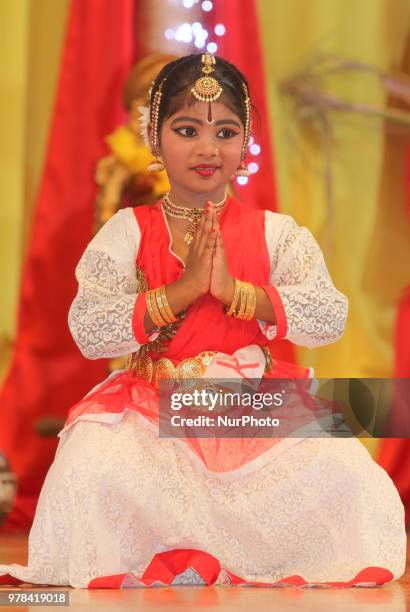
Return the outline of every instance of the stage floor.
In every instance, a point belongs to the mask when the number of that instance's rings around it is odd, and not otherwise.
[[[92,608],[106,612],[120,610],[170,610],[174,611],[187,610],[206,610],[235,611],[252,609],[256,611],[275,610],[282,612],[293,611],[297,605],[299,610],[307,610],[317,612],[341,611],[346,612],[353,611],[404,612],[410,608],[410,567],[409,556],[410,548],[408,544],[407,566],[405,575],[399,580],[378,588],[348,588],[344,589],[330,588],[297,588],[293,587],[277,588],[247,587],[193,587],[187,586],[113,590],[98,590],[74,589],[66,587],[50,587],[46,589],[42,587],[25,586],[20,588],[26,590],[69,591],[69,610]],[[0,559],[2,563],[16,563],[25,564],[27,560],[27,536],[16,535],[4,536],[0,536]],[[8,606],[7,610],[28,610],[29,606]],[[47,606],[48,610],[62,610],[62,606]],[[0,587],[0,590],[10,590],[10,587]],[[0,606],[0,610],[6,610],[6,607]]]

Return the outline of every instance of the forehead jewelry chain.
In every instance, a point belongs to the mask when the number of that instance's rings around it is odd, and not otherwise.
[[[151,150],[155,157],[159,157],[159,140],[158,127],[160,104],[162,96],[162,91],[166,78],[164,78],[161,82],[156,92],[155,93],[151,109],[150,110],[151,134]]]
[[[169,197],[168,193],[163,196],[163,208],[166,213],[175,218],[186,219],[190,221],[184,236],[184,242],[189,246],[193,239],[195,232],[204,213],[205,212],[203,208],[191,208],[179,206],[173,203]],[[222,201],[214,205],[217,214],[221,213],[227,197],[226,193]]]
[[[214,102],[222,95],[223,90],[218,81],[214,77],[209,76],[214,70],[213,66],[215,65],[216,61],[214,56],[209,53],[203,54],[201,59],[203,66],[201,71],[203,76],[199,77],[191,89],[193,96],[200,101],[207,102]]]

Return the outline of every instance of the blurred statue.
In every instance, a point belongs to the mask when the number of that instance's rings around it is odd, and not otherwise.
[[[164,65],[176,57],[161,53],[152,53],[141,60],[134,66],[125,84],[123,94],[123,103],[129,114],[129,118],[126,124],[122,125],[104,139],[112,152],[97,163],[95,178],[99,188],[96,202],[95,215],[94,234],[119,208],[154,202],[170,189],[166,172],[154,173],[149,173],[147,167],[154,159],[140,135],[140,114],[138,107],[147,105],[148,93],[153,80]]]

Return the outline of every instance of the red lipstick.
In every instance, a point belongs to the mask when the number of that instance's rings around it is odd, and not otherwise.
[[[220,166],[205,165],[207,164],[202,164],[196,166],[192,168],[197,174],[203,177],[209,177],[213,176],[213,175],[219,167]]]

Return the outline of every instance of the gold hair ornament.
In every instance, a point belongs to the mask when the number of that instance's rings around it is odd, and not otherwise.
[[[246,84],[243,81],[242,86],[244,91],[245,113],[244,140],[243,144],[241,157],[241,161],[240,165],[235,173],[235,176],[250,176],[251,172],[245,167],[244,161],[246,154],[250,138],[252,126],[251,111],[251,104]]]
[[[197,100],[205,102],[214,102],[222,95],[223,90],[218,81],[214,77],[209,76],[214,70],[213,66],[215,65],[216,61],[214,56],[209,53],[202,54],[202,65],[203,63],[202,72],[203,76],[199,77],[191,89],[192,93]]]
[[[242,151],[241,162],[245,158],[247,149],[249,142],[250,137],[252,128],[251,107],[251,102],[249,96],[247,86],[243,81],[242,86],[244,91],[245,101],[246,116],[245,120],[244,137],[244,141]]]
[[[148,167],[149,172],[159,172],[164,170],[164,163],[160,156],[159,145],[159,136],[158,132],[160,103],[162,95],[162,87],[167,78],[164,78],[161,82],[156,92],[155,92],[150,115],[151,130],[150,141],[152,152],[156,159]]]

